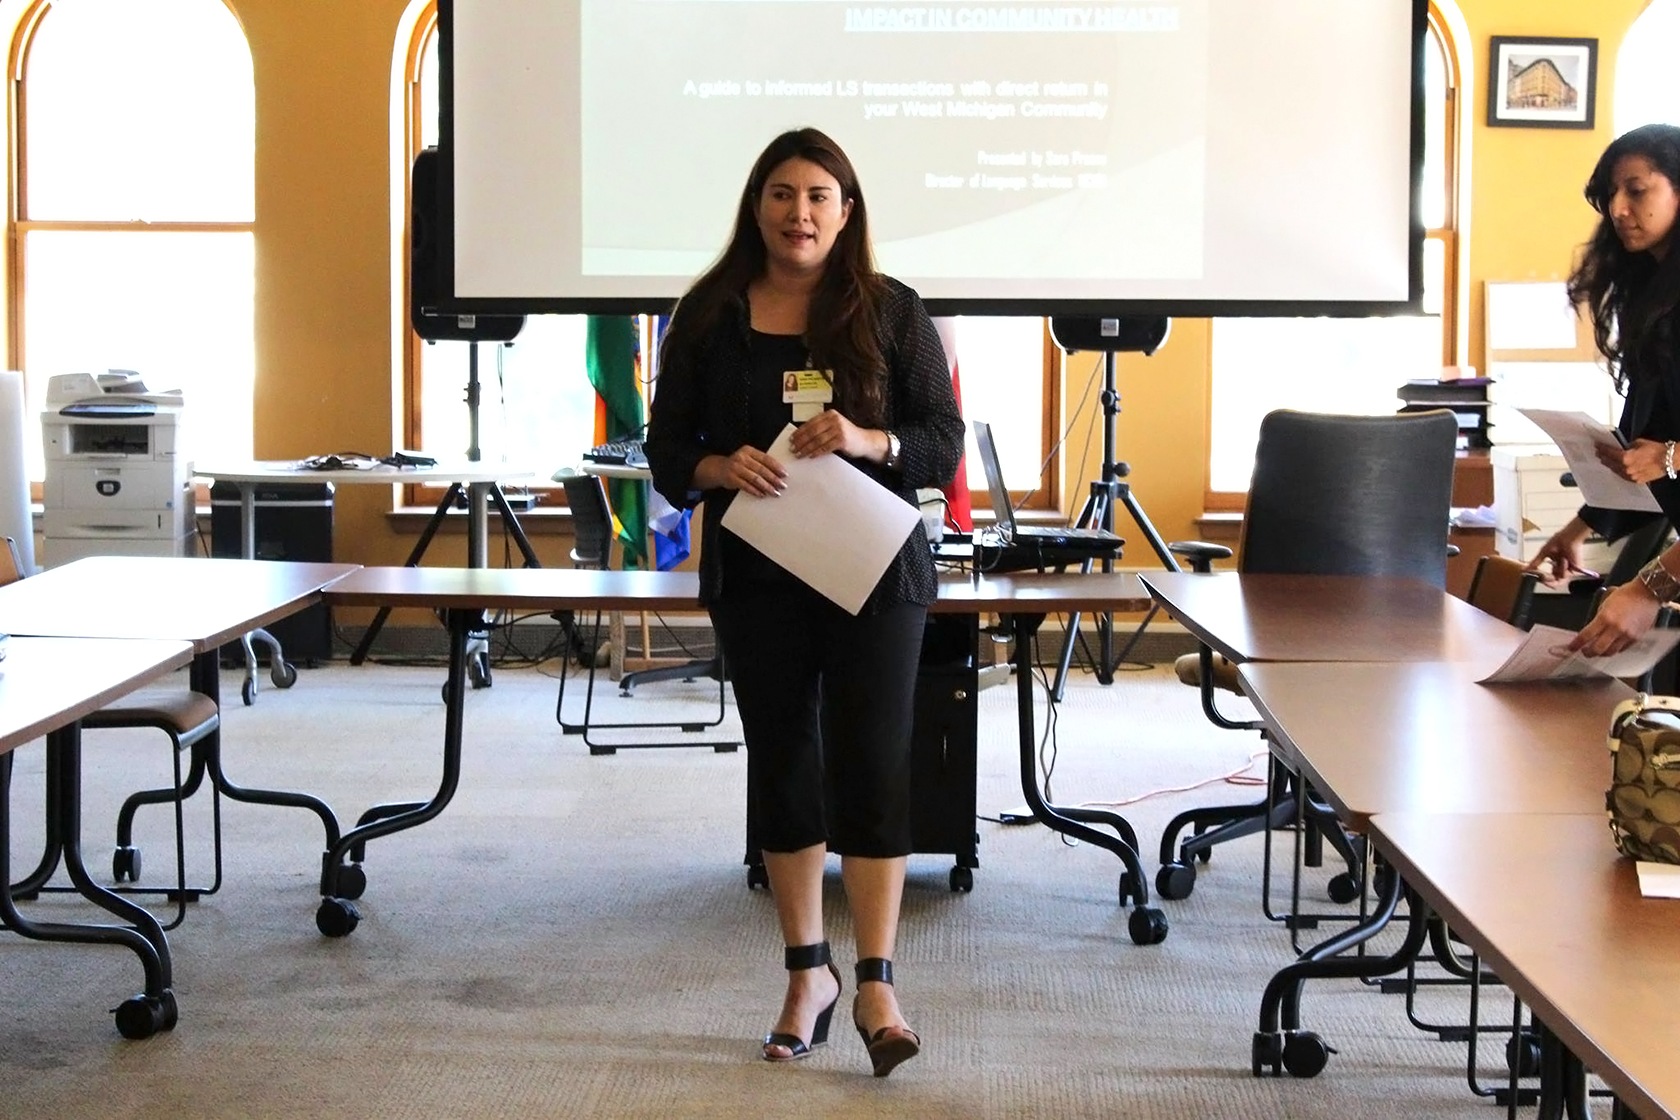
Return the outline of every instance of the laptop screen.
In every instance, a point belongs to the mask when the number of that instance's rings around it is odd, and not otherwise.
[[[1000,464],[989,424],[981,421],[974,421],[973,426],[978,453],[986,478],[995,521],[1010,536],[1014,536],[1015,522],[1013,506],[1003,478]]]

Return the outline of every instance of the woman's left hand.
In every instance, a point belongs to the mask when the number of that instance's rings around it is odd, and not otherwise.
[[[1601,446],[1596,449],[1597,456],[1603,464],[1622,477],[1637,483],[1646,483],[1666,477],[1666,446],[1663,442],[1640,438],[1625,448]]]
[[[1655,622],[1660,605],[1645,585],[1637,580],[1631,580],[1618,586],[1607,594],[1594,616],[1569,644],[1569,648],[1591,657],[1601,657],[1621,652],[1651,629]]]
[[[878,450],[873,429],[859,428],[836,409],[827,409],[813,418],[797,426],[790,440],[791,449],[798,458],[809,458],[831,453],[839,453],[855,458],[872,459]]]

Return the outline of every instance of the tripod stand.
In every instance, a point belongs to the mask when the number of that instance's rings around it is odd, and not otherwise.
[[[465,494],[467,505],[467,568],[488,568],[488,508],[493,502],[521,553],[527,567],[537,568],[542,566],[497,481],[480,477],[470,481],[452,481],[405,562],[406,567],[416,567],[448,514]],[[468,407],[469,443],[466,454],[469,463],[480,463],[479,428],[480,385],[479,372],[479,340],[469,341],[468,380],[465,399]],[[468,678],[474,689],[492,685],[487,630],[477,628],[468,634]],[[352,666],[362,663],[390,613],[390,608],[380,608],[350,658]]]
[[[1100,320],[1095,334],[1090,329],[1090,321],[1051,320],[1052,336],[1066,349],[1101,349],[1104,357],[1104,380],[1100,398],[1103,411],[1103,455],[1099,480],[1091,481],[1088,495],[1075,523],[1078,527],[1114,530],[1114,503],[1122,504],[1167,571],[1180,571],[1180,565],[1158,533],[1125,478],[1130,472],[1130,464],[1117,460],[1117,422],[1120,398],[1116,386],[1115,353],[1130,350],[1152,355],[1167,338],[1171,320]],[[1122,650],[1114,652],[1113,614],[1109,611],[1095,616],[1099,649],[1094,660],[1098,683],[1111,685],[1116,667],[1126,659],[1159,608],[1152,606]],[[1070,615],[1052,691],[1053,699],[1061,701],[1076,642],[1083,641],[1079,632],[1080,613]],[[1102,572],[1113,572],[1113,559],[1101,559]],[[1084,560],[1079,570],[1089,573],[1093,560]]]

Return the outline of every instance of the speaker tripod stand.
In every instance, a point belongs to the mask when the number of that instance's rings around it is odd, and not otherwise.
[[[1103,412],[1103,455],[1099,478],[1090,483],[1088,495],[1074,524],[1079,527],[1115,531],[1115,504],[1123,506],[1165,569],[1178,572],[1182,568],[1147,516],[1130,483],[1122,480],[1130,473],[1130,464],[1117,460],[1117,424],[1121,399],[1116,387],[1116,352],[1135,351],[1150,355],[1166,340],[1171,320],[1098,320],[1094,333],[1088,321],[1051,320],[1052,335],[1066,349],[1100,349],[1103,353],[1104,377],[1100,400]],[[1111,685],[1117,666],[1126,660],[1159,608],[1153,605],[1119,653],[1115,654],[1114,621],[1112,612],[1095,615],[1098,646],[1093,662],[1099,684]],[[1076,644],[1083,641],[1079,628],[1081,616],[1077,611],[1069,617],[1052,690],[1053,700],[1061,701]],[[1102,572],[1114,571],[1113,558],[1100,560]],[[1097,561],[1087,560],[1080,564],[1081,572],[1089,572]]]
[[[476,471],[473,478],[452,480],[405,562],[406,567],[416,567],[449,513],[465,498],[467,509],[467,568],[488,568],[488,510],[493,503],[528,567],[538,568],[542,566],[508,502],[499,482],[491,475]],[[469,366],[466,396],[469,424],[469,445],[465,456],[469,464],[478,464],[482,458],[479,443],[479,410],[481,394],[479,375],[479,341],[469,342]],[[468,679],[473,688],[488,687],[492,684],[487,630],[477,629],[468,633]],[[389,615],[389,608],[380,608],[351,655],[351,665],[362,663]]]

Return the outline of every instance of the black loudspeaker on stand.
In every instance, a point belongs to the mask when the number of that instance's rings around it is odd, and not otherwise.
[[[524,315],[473,315],[439,314],[439,310],[453,295],[453,267],[449,257],[451,216],[439,185],[443,171],[442,157],[435,147],[424,148],[417,156],[412,169],[410,227],[410,321],[417,336],[428,341],[511,342],[524,327]]]
[[[1121,352],[1155,353],[1171,333],[1169,317],[1051,317],[1051,337],[1065,351],[1096,351],[1104,354],[1104,380],[1101,398],[1104,419],[1101,476],[1090,483],[1089,494],[1075,523],[1080,527],[1098,527],[1114,532],[1114,504],[1122,503],[1166,570],[1179,571],[1181,567],[1143,510],[1129,483],[1122,481],[1130,472],[1130,464],[1117,460],[1117,424],[1120,397],[1116,388],[1115,355]],[[1124,648],[1115,654],[1112,612],[1096,616],[1099,647],[1095,660],[1096,677],[1102,685],[1112,684],[1115,668],[1126,659],[1157,610],[1153,606]],[[1053,688],[1053,697],[1060,701],[1079,632],[1080,614],[1071,614]],[[1103,572],[1113,571],[1112,559],[1101,560]],[[1082,570],[1089,571],[1092,561],[1082,563]]]

